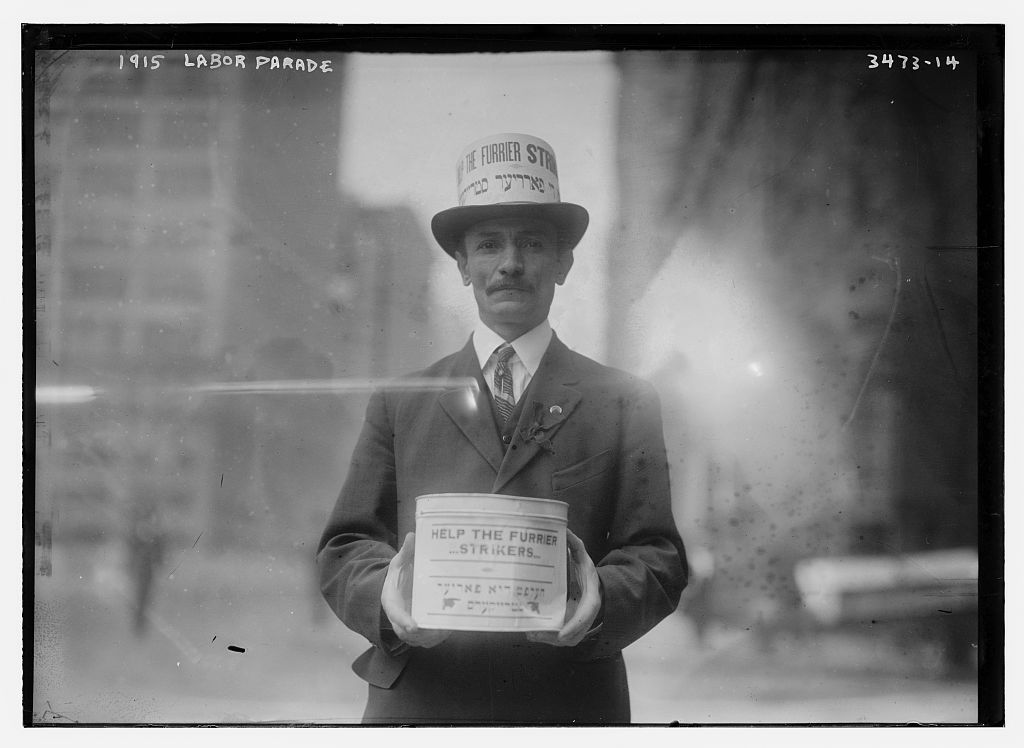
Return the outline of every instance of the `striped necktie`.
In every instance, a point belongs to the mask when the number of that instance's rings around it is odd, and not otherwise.
[[[510,360],[516,354],[514,349],[510,344],[506,343],[497,349],[493,355],[496,359],[496,366],[494,371],[492,392],[495,402],[504,422],[508,421],[515,407]]]

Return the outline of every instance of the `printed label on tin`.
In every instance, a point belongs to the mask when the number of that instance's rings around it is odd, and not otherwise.
[[[566,549],[564,525],[543,518],[479,517],[434,515],[418,517],[416,543],[412,614],[418,625],[427,628],[502,631],[557,630],[562,626],[565,610],[566,584]]]

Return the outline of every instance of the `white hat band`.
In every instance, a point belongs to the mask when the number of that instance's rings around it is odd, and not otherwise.
[[[546,141],[524,134],[502,133],[474,142],[461,155],[457,163],[458,206],[489,205],[505,203],[560,203],[557,167],[554,151]]]

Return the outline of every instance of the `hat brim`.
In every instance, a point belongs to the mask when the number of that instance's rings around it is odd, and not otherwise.
[[[557,229],[559,248],[572,250],[581,239],[589,224],[589,215],[584,207],[571,203],[538,203],[522,202],[486,205],[460,206],[444,210],[435,215],[431,222],[432,233],[445,252],[454,257],[456,251],[463,248],[463,235],[468,228],[479,222],[500,218],[539,218],[551,222]]]

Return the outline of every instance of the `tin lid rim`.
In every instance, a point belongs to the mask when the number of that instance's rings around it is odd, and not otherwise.
[[[560,505],[568,507],[569,503],[559,500],[525,496],[521,496],[475,492],[451,492],[447,493],[436,493],[420,495],[414,498],[417,503],[422,499],[435,498],[468,497],[466,498],[507,499],[525,501],[538,502],[551,505]]]
[[[549,520],[558,524],[563,525],[567,525],[567,517],[551,514],[510,514],[509,512],[483,511],[476,511],[475,514],[480,515],[485,515],[509,517],[513,517],[521,519],[526,519]],[[418,511],[416,516],[423,517],[441,516],[452,517],[463,516],[464,513],[458,512],[451,510],[439,510],[431,511]]]

